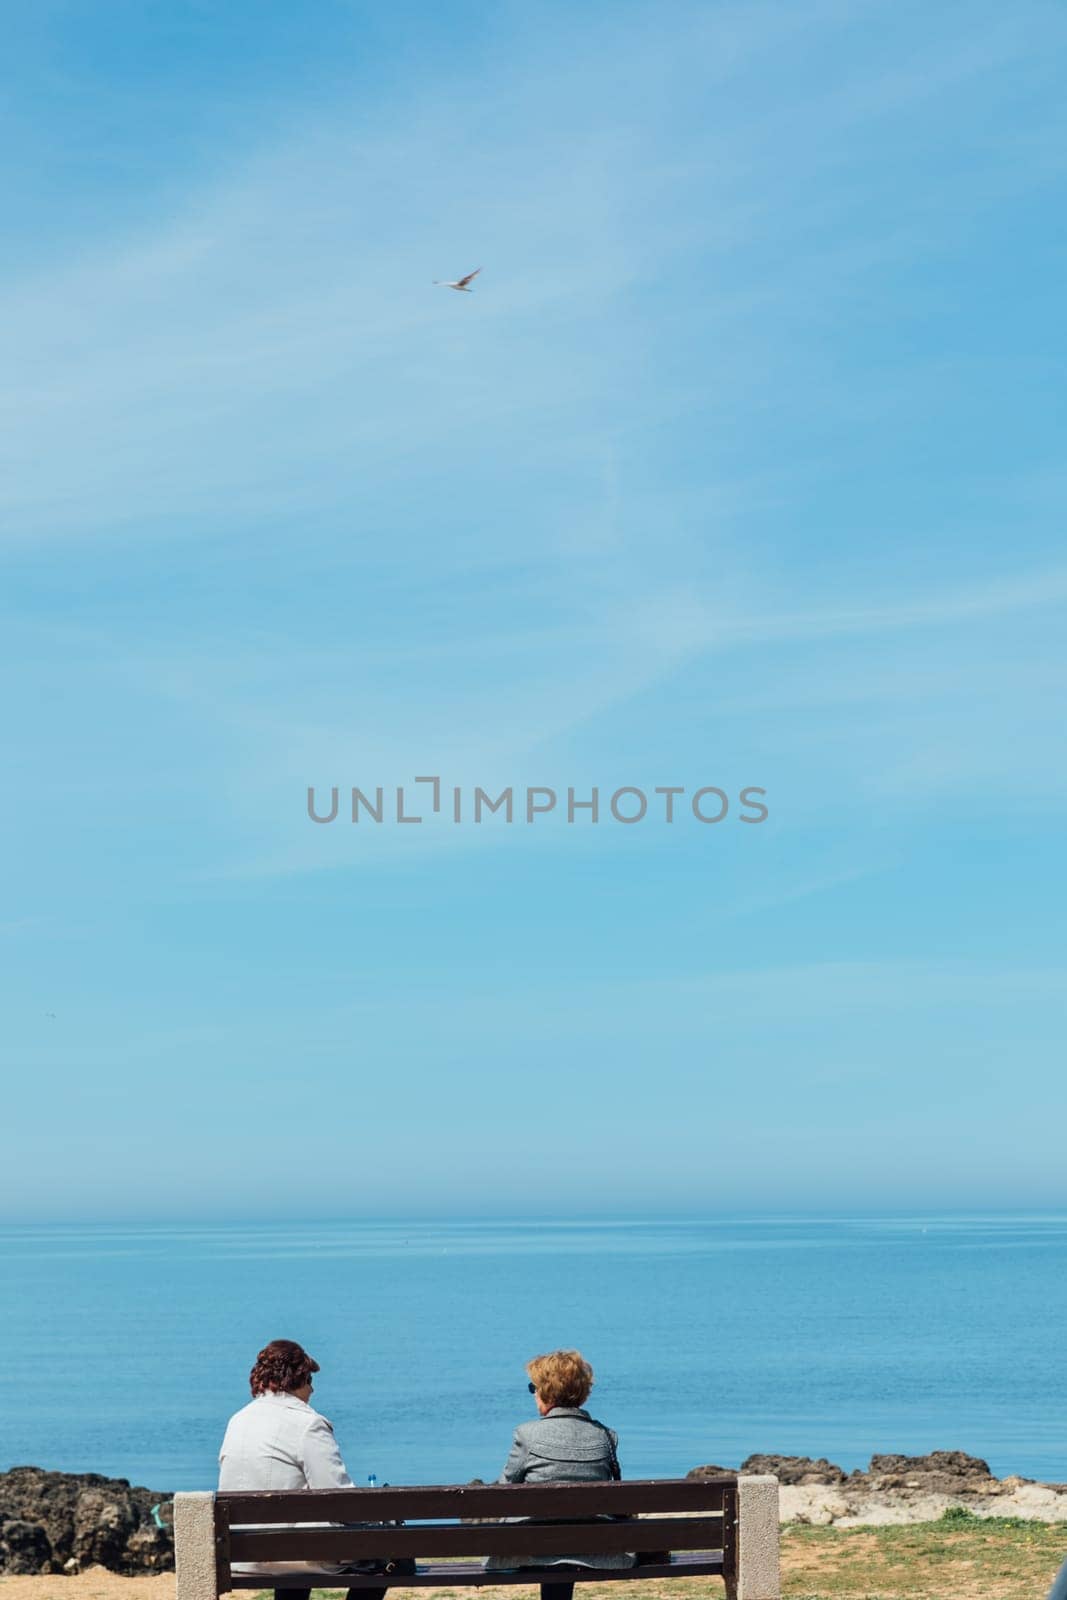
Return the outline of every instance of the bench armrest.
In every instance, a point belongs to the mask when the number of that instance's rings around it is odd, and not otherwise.
[[[754,1476],[738,1478],[737,1572],[735,1577],[726,1579],[728,1600],[778,1600],[780,1589],[778,1482],[776,1476]]]

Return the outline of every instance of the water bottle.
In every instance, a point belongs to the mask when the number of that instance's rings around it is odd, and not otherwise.
[[[377,1475],[373,1472],[368,1474],[367,1483],[368,1488],[376,1488],[378,1485]]]

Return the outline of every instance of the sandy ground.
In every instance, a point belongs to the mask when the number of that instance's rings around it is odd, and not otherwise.
[[[5,1600],[54,1600],[174,1600],[175,1580],[173,1572],[147,1577],[124,1578],[101,1568],[94,1568],[75,1577],[55,1576],[0,1576],[0,1595]]]

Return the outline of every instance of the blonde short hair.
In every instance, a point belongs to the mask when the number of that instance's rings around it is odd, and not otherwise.
[[[539,1397],[549,1406],[581,1407],[588,1397],[594,1382],[593,1369],[577,1350],[558,1350],[533,1358],[525,1367]]]

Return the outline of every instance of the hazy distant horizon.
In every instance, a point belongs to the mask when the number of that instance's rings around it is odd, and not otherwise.
[[[924,1222],[931,1225],[998,1222],[1067,1221],[1067,1207],[1060,1205],[1022,1205],[997,1207],[920,1205],[905,1207],[887,1205],[847,1209],[782,1209],[658,1210],[598,1212],[594,1210],[529,1213],[390,1211],[329,1215],[308,1213],[200,1215],[194,1212],[167,1215],[43,1216],[32,1219],[0,1215],[0,1229],[154,1229],[249,1228],[399,1226],[497,1228],[633,1228],[665,1226],[762,1225],[801,1226],[816,1223]]]

